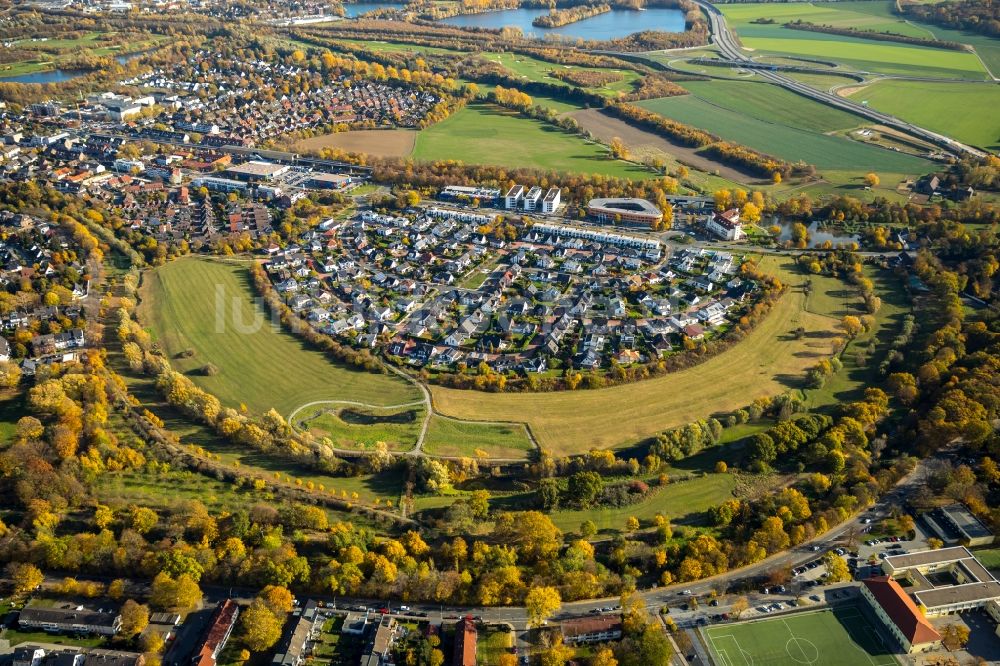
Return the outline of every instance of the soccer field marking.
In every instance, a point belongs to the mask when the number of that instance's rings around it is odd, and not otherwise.
[[[737,666],[735,661],[729,655],[728,650],[720,650],[715,643],[715,638],[711,632],[704,632],[710,642],[712,651],[716,656],[720,662],[722,662],[721,666]],[[751,653],[743,649],[735,635],[731,634],[719,634],[718,639],[729,639],[733,644],[737,654],[742,657],[743,663],[747,666],[754,666],[755,662]]]
[[[791,636],[785,644],[785,650],[789,658],[798,663],[809,665],[816,663],[819,657],[819,651],[817,646],[809,639],[798,637],[788,624],[787,620],[782,619],[782,622]],[[795,652],[799,653],[797,656]]]
[[[850,615],[843,615],[838,619],[846,625],[848,625],[848,621],[860,621],[860,627],[856,625],[853,628],[855,633],[862,635],[874,636],[873,647],[879,645],[886,647],[884,642],[879,634],[871,625],[867,618],[862,613],[855,613]],[[872,666],[889,666],[897,662],[892,658],[886,665],[880,658],[877,662],[866,648],[860,645],[854,645],[853,647],[864,655]],[[862,632],[856,631],[860,628]]]

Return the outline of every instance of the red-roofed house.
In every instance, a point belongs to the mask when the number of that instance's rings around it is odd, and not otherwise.
[[[875,613],[901,646],[905,652],[912,653],[937,647],[942,637],[933,627],[903,588],[891,576],[880,576],[864,580],[861,588],[862,594],[872,607]]]
[[[467,616],[457,623],[454,645],[454,654],[452,662],[454,666],[475,666],[477,662],[477,630],[474,621],[470,616]]]
[[[226,599],[217,606],[212,615],[207,628],[191,659],[191,666],[215,666],[217,657],[225,646],[233,630],[239,613],[239,609],[236,603],[230,599]]]

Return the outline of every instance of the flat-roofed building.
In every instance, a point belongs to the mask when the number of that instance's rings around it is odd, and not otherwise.
[[[931,617],[978,609],[990,610],[989,606],[997,606],[1000,601],[1000,584],[966,547],[952,547],[887,557],[883,562],[882,567],[884,573],[907,583],[907,589],[918,604],[926,610],[926,615]],[[1000,618],[1000,607],[996,607],[997,615]]]
[[[541,187],[537,186],[533,186],[524,197],[523,202],[524,211],[534,211],[541,208],[541,202],[543,194]]]
[[[659,208],[647,200],[638,198],[596,198],[589,201],[587,207],[587,214],[601,222],[622,222],[649,225],[657,224],[662,221],[663,215]]]
[[[325,173],[319,172],[310,174],[305,183],[306,187],[318,189],[342,189],[348,185],[353,181],[349,175]]]
[[[561,206],[561,192],[560,188],[552,187],[546,193],[542,203],[542,212],[552,214]]]
[[[230,167],[226,169],[225,173],[236,179],[251,182],[270,181],[277,177],[286,173],[290,170],[290,166],[256,160],[252,160],[241,164]]]
[[[861,592],[873,612],[904,653],[912,653],[935,648],[940,644],[941,636],[923,615],[920,610],[899,584],[891,576],[879,576],[862,581]]]
[[[994,535],[964,504],[955,503],[946,506],[940,507],[922,516],[923,521],[932,531],[948,545],[959,544],[972,547],[984,546],[992,544],[994,540]]]
[[[121,616],[118,611],[108,612],[89,610],[81,606],[68,604],[55,607],[39,607],[29,606],[20,611],[18,621],[19,627],[57,633],[95,634],[106,636],[115,636],[121,630]]]
[[[517,209],[523,199],[525,190],[523,186],[519,185],[513,185],[507,192],[505,196],[505,208],[511,210]]]
[[[492,204],[500,197],[500,189],[469,186],[445,186],[440,193],[440,197],[450,199],[478,200],[482,204]]]

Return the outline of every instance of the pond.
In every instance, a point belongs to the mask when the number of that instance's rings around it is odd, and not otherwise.
[[[549,13],[549,9],[534,9],[522,8],[463,15],[442,19],[441,23],[462,27],[475,27],[495,29],[506,27],[518,27],[527,37],[542,38],[547,35],[558,35],[566,38],[603,41],[622,37],[645,30],[654,30],[666,32],[683,32],[685,28],[684,13],[680,10],[664,8],[651,8],[641,11],[618,9],[553,29],[537,28],[531,24],[534,19]]]
[[[0,77],[0,82],[32,84],[57,83],[69,80],[88,73],[84,70],[69,70],[55,69],[14,76],[4,77]]]
[[[348,18],[353,18],[371,11],[379,9],[402,9],[405,5],[402,3],[389,3],[367,2],[358,3],[344,4],[345,16]]]
[[[829,240],[833,245],[844,244],[854,242],[860,242],[860,235],[847,233],[831,225],[824,225],[817,221],[813,221],[807,228],[809,235],[809,247],[817,247]],[[781,230],[778,239],[780,243],[791,239],[792,235],[792,222],[779,223]]]
[[[0,82],[9,83],[37,84],[56,83],[70,80],[86,74],[89,70],[55,69],[7,77],[0,76]],[[151,51],[145,50],[137,52],[117,55],[113,58],[120,64],[124,64]]]

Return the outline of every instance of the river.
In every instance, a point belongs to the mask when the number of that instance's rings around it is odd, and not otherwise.
[[[666,32],[683,32],[685,28],[684,12],[676,9],[651,8],[641,11],[618,9],[556,28],[537,28],[531,24],[534,19],[549,13],[549,9],[535,9],[522,8],[463,15],[442,19],[441,23],[455,26],[499,29],[505,27],[518,27],[526,36],[540,38],[549,35],[558,35],[566,38],[603,41],[622,37],[646,30],[654,30]]]

